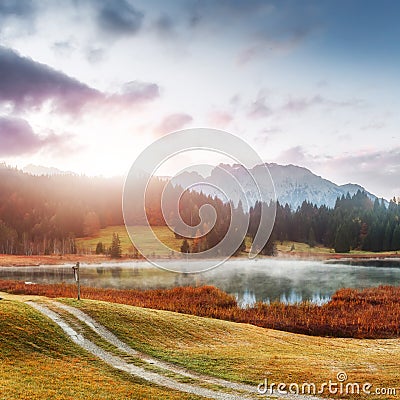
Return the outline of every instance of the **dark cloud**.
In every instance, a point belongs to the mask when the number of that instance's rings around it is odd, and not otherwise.
[[[0,117],[0,156],[5,157],[16,156],[34,153],[45,148],[50,149],[53,147],[59,149],[66,143],[70,141],[70,136],[58,136],[52,133],[42,137],[36,134],[26,120],[18,118]]]
[[[127,0],[115,0],[113,1],[96,2],[93,4],[101,4],[101,6],[98,10],[97,21],[101,29],[109,34],[116,36],[129,36],[137,33],[141,27],[144,16],[143,12],[136,10]]]
[[[217,32],[221,30],[225,31],[232,27],[238,32],[249,26],[251,27],[254,22],[253,18],[258,14],[263,15],[266,9],[271,7],[270,1],[261,0],[208,0],[188,0],[183,2],[183,6],[181,9],[186,20],[186,25],[193,30],[202,29],[209,31]]]
[[[29,58],[23,57],[10,49],[0,47],[0,102],[11,103],[17,111],[29,108],[38,108],[43,105],[46,101],[52,101],[55,108],[63,112],[76,113],[88,102],[97,100],[102,97],[101,93],[74,79],[41,63],[36,62]]]
[[[161,32],[170,32],[174,25],[173,21],[171,17],[165,14],[163,14],[157,19],[156,24],[158,28]]]
[[[238,64],[244,64],[258,57],[266,57],[278,54],[286,54],[292,51],[302,43],[307,36],[308,32],[304,31],[300,31],[298,32],[294,32],[289,35],[285,35],[277,38],[272,35],[268,35],[264,36],[264,34],[258,35],[253,41],[253,43],[241,50],[237,58]]]
[[[170,16],[166,14],[162,14],[162,15],[158,17],[154,24],[155,30],[163,37],[168,36],[166,37],[171,36],[174,32],[174,21]]]
[[[186,1],[185,5],[188,12],[190,25],[195,26],[204,23],[208,23],[213,20],[221,21],[221,17],[228,19],[235,17],[242,19],[245,16],[255,13],[263,13],[263,10],[269,9],[273,7],[272,2],[263,0],[221,0],[217,1],[213,0],[206,0],[198,1],[196,0]]]
[[[257,18],[254,22],[254,27],[249,27],[250,35],[248,39],[249,44],[241,50],[238,56],[238,61],[240,65],[248,62],[257,57],[266,57],[278,55],[284,55],[293,51],[314,33],[318,30],[319,24],[311,15],[306,5],[297,5],[295,2],[286,8],[283,1],[279,6],[271,6],[268,12],[264,17],[268,23],[261,23]]]
[[[36,19],[38,12],[38,4],[30,0],[0,0],[0,32],[2,37],[9,37],[20,36],[24,34],[31,34],[35,31]]]
[[[29,0],[2,0],[0,3],[0,19],[8,17],[16,17],[29,18],[36,14],[36,7],[33,1]]]
[[[51,68],[44,64],[36,62],[29,58],[23,57],[12,50],[0,46],[0,103],[12,104],[14,111],[21,111],[40,108],[44,103],[51,102],[54,111],[62,112],[70,114],[78,114],[86,106],[110,105],[127,106],[152,100],[159,96],[158,85],[151,83],[141,83],[135,82],[127,84],[121,94],[107,94],[94,89],[79,81]]]
[[[242,35],[260,24],[257,20],[257,16],[264,16],[270,8],[274,7],[270,1],[260,0],[205,0],[199,1],[195,0],[185,1],[183,9],[186,14],[187,24],[192,30],[205,30],[206,34],[210,32],[217,33],[221,31],[226,35],[228,39],[232,39],[231,34],[227,32],[233,27],[235,36],[238,33]],[[263,23],[267,23],[264,18]]]
[[[192,116],[184,113],[176,113],[167,116],[163,119],[155,131],[157,135],[162,135],[182,129],[188,124],[193,121]]]
[[[291,52],[298,47],[312,35],[321,31],[321,7],[316,4],[310,4],[302,2],[294,2],[290,0],[223,0],[219,1],[211,0],[204,0],[200,1],[187,1],[186,6],[188,17],[188,25],[194,29],[205,29],[210,32],[217,33],[222,31],[226,38],[237,42],[241,47],[238,53],[237,60],[240,65],[259,57],[263,58]]]

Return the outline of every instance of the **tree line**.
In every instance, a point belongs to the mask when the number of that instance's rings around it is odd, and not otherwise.
[[[65,254],[78,252],[74,238],[95,235],[100,228],[123,224],[121,205],[122,189],[122,179],[91,178],[73,175],[35,176],[0,165],[0,254]],[[294,211],[287,205],[276,204],[276,219],[270,240],[261,250],[261,254],[275,254],[274,242],[287,240],[308,243],[311,247],[320,244],[334,249],[338,252],[347,252],[353,249],[372,251],[400,251],[400,204],[394,198],[387,204],[382,200],[372,200],[363,192],[359,191],[353,196],[348,195],[337,199],[334,209],[323,206],[318,207],[306,201]],[[240,225],[249,218],[248,237],[253,240],[258,229],[262,206],[267,208],[274,205],[257,203],[246,213],[240,204],[225,203],[218,198],[194,191],[185,193],[180,197],[181,188],[172,188],[171,200],[179,196],[178,210],[182,221],[178,217],[172,201],[166,206],[166,210],[161,210],[161,196],[167,181],[153,177],[148,188],[145,204],[148,222],[152,225],[166,225],[164,214],[169,216],[169,225],[182,228],[182,222],[191,226],[197,226],[196,238],[188,241],[182,236],[182,251],[195,253],[214,248],[226,235],[232,219]],[[204,212],[202,224],[200,224],[199,209],[209,203],[216,211],[216,223],[212,226],[213,216]],[[232,254],[228,244],[219,248],[219,255]],[[244,240],[235,251],[245,250]],[[136,224],[143,223],[138,211]],[[135,220],[135,208],[131,211]]]
[[[292,211],[288,205],[277,205],[277,215],[273,233],[274,240],[282,241],[286,240],[307,243],[311,246],[320,244],[333,249],[337,252],[344,253],[354,249],[376,252],[385,251],[400,251],[400,204],[394,197],[387,205],[383,199],[371,200],[365,192],[359,191],[352,196],[348,195],[337,199],[335,206],[331,209],[325,206],[318,207],[306,201],[297,210]],[[257,208],[257,204],[250,212],[254,214]]]
[[[108,226],[124,224],[121,211],[122,179],[91,178],[83,176],[71,175],[34,176],[15,169],[0,165],[0,254],[58,254],[77,253],[75,238],[92,235],[100,229]]]

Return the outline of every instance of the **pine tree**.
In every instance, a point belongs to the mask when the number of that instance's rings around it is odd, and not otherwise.
[[[111,243],[110,254],[111,258],[121,258],[122,252],[119,235],[115,233],[113,233],[112,244]]]
[[[338,229],[336,233],[335,240],[334,248],[336,253],[346,253],[350,251],[350,247],[349,243],[348,232],[345,226],[341,225]]]
[[[103,254],[104,252],[104,247],[102,242],[98,242],[96,248],[96,254]]]
[[[395,251],[396,251],[400,250],[400,225],[397,225],[393,232],[391,249]]]
[[[187,239],[184,239],[181,246],[180,251],[181,249],[181,253],[185,253],[185,254],[190,252],[190,247],[188,242]]]
[[[311,226],[309,231],[308,238],[308,243],[310,247],[311,248],[315,247],[316,243],[316,240],[315,233],[312,227]]]
[[[362,223],[360,229],[359,239],[360,241],[360,247],[363,248],[364,248],[364,242],[368,234],[368,230],[369,231],[367,223],[363,222]]]
[[[276,256],[277,254],[277,250],[276,243],[272,234],[263,248],[260,252],[260,254],[270,256]]]
[[[386,225],[386,227],[383,240],[383,250],[386,251],[391,250],[392,238],[393,229],[389,221],[388,221]]]

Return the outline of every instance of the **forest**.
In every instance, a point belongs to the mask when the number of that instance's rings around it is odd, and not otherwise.
[[[353,196],[348,195],[338,198],[333,210],[324,206],[318,207],[305,201],[297,210],[293,211],[287,205],[283,206],[278,204],[276,220],[273,232],[274,239],[280,241],[287,240],[308,243],[311,247],[320,244],[330,248],[334,248],[336,252],[345,253],[355,249],[375,252],[400,250],[400,204],[393,198],[387,206],[383,200],[376,199],[372,201],[364,192],[359,191]],[[253,208],[252,212],[257,213]]]
[[[0,164],[0,254],[17,254],[32,255],[77,253],[75,238],[95,235],[99,228],[124,224],[121,206],[123,178],[93,178],[75,175],[34,176]],[[400,204],[393,198],[388,205],[382,200],[372,201],[365,193],[359,191],[353,196],[348,195],[337,199],[334,208],[318,207],[306,201],[295,211],[287,205],[276,204],[277,214],[271,238],[260,253],[274,255],[274,242],[287,240],[307,243],[311,246],[322,245],[332,248],[337,252],[344,253],[357,249],[375,252],[400,250]],[[199,210],[203,204],[211,204],[216,211],[217,217],[214,227],[203,237],[192,240],[190,245],[182,238],[182,252],[200,252],[214,247],[227,233],[231,219],[241,222],[249,218],[248,236],[253,240],[259,224],[261,209],[272,205],[256,203],[246,215],[240,204],[236,206],[197,192],[185,192],[179,203],[179,213],[185,223],[192,226],[199,225]],[[149,186],[145,204],[148,222],[153,226],[166,224],[161,208],[161,195],[167,181],[153,178]],[[180,224],[172,208],[167,211],[169,222]],[[209,230],[206,218],[199,230],[205,232]],[[231,252],[229,248],[220,248],[219,252]],[[236,251],[244,250],[244,241]],[[145,222],[138,219],[137,224]]]
[[[123,224],[121,208],[122,179],[89,178],[84,176],[70,175],[38,176],[27,174],[15,169],[0,165],[0,254],[57,254],[76,253],[75,238],[93,234],[101,228],[106,226]]]

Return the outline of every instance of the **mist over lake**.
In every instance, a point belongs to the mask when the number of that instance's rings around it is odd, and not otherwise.
[[[81,284],[87,286],[107,288],[136,289],[148,289],[171,288],[177,286],[192,286],[213,285],[235,296],[241,306],[251,305],[258,301],[268,302],[279,301],[287,303],[293,303],[306,300],[319,304],[327,302],[335,291],[343,287],[356,288],[363,288],[382,285],[400,285],[400,259],[370,261],[372,265],[355,265],[356,261],[352,261],[353,265],[346,265],[344,261],[337,263],[307,260],[258,259],[254,260],[231,259],[219,267],[207,272],[195,274],[184,274],[165,271],[156,267],[145,261],[137,261],[118,263],[108,263],[93,265],[81,264]],[[0,279],[9,279],[35,283],[74,283],[71,265],[62,266],[16,267],[0,267]],[[172,266],[185,261],[170,261]]]

